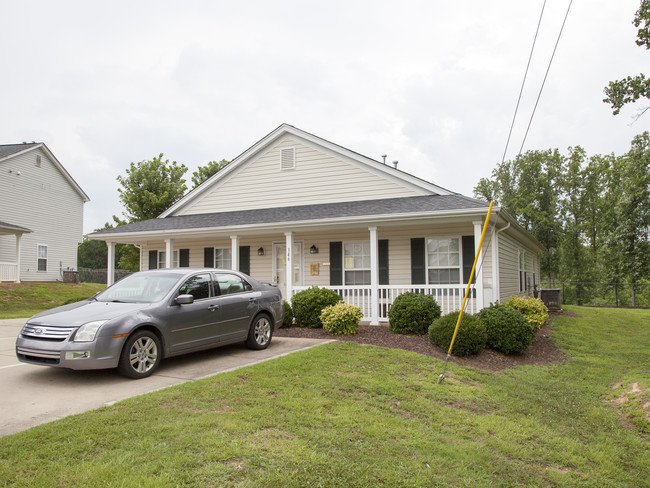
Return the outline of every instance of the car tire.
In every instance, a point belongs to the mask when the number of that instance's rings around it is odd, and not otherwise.
[[[255,318],[250,327],[248,337],[246,340],[246,344],[250,349],[259,350],[267,348],[271,341],[273,330],[271,319],[267,314],[258,314]]]
[[[162,357],[162,351],[160,339],[154,332],[147,330],[141,330],[129,336],[123,348],[118,365],[118,371],[123,375],[130,378],[138,379],[148,377],[158,368]]]

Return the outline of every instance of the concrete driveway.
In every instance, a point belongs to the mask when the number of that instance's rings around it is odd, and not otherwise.
[[[110,405],[127,398],[266,361],[332,341],[321,340],[274,337],[269,347],[261,351],[251,351],[243,345],[233,345],[165,360],[155,374],[145,379],[133,380],[122,377],[113,370],[87,371],[76,371],[32,365],[18,362],[15,355],[15,339],[26,319],[0,320],[0,436],[14,433],[67,416]]]

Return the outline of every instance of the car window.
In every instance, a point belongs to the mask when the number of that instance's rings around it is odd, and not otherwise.
[[[252,290],[252,286],[240,277],[234,274],[222,273],[217,273],[217,282],[219,289],[221,295],[225,295],[244,292]]]
[[[205,299],[213,296],[212,285],[212,280],[209,272],[204,274],[201,274],[190,277],[179,289],[179,294],[188,294],[193,296],[195,300]]]
[[[171,291],[178,281],[179,276],[175,274],[151,273],[135,273],[123,279],[96,295],[95,299],[99,301],[132,302],[141,302],[152,303],[160,300]]]

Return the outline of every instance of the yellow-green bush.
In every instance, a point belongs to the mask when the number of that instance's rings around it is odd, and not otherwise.
[[[340,302],[334,305],[326,307],[321,313],[320,318],[323,324],[323,328],[333,335],[349,335],[356,334],[358,330],[358,325],[363,315],[359,307],[350,305],[343,302]]]
[[[522,313],[526,318],[536,329],[540,329],[548,322],[549,316],[547,307],[542,301],[542,300],[531,297],[525,297],[513,295],[503,303],[507,307],[516,310]]]

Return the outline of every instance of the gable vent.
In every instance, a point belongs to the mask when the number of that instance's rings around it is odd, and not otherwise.
[[[295,148],[281,149],[281,170],[288,170],[295,169]]]
[[[42,165],[41,157],[42,156],[38,155],[36,157],[36,167],[40,168]]]

